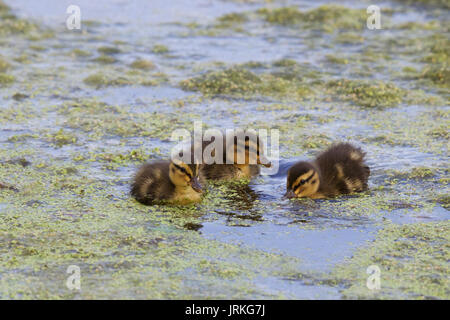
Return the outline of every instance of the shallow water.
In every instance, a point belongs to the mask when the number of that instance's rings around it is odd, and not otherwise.
[[[51,37],[23,35],[2,36],[0,53],[13,67],[6,71],[16,78],[13,84],[1,86],[0,105],[3,114],[0,118],[0,180],[18,187],[21,192],[0,191],[2,257],[0,298],[270,298],[358,298],[342,294],[347,284],[334,276],[335,267],[345,265],[358,249],[369,247],[379,231],[391,222],[398,224],[448,222],[448,87],[407,77],[404,66],[420,69],[427,65],[422,60],[425,50],[413,40],[435,34],[448,35],[448,10],[404,6],[399,2],[384,2],[382,7],[394,9],[384,30],[352,30],[365,40],[337,40],[344,32],[331,33],[300,26],[273,25],[258,18],[255,10],[291,5],[306,11],[331,2],[325,1],[190,1],[78,1],[82,14],[83,32],[65,29],[66,9],[71,1],[5,1],[20,18],[28,19],[53,32]],[[148,159],[166,158],[173,144],[169,139],[173,129],[191,127],[199,119],[208,127],[230,128],[235,127],[280,129],[280,169],[277,175],[256,177],[249,185],[210,186],[202,204],[190,208],[143,207],[128,197],[129,183],[137,167]],[[364,148],[371,169],[370,192],[329,200],[283,200],[287,169],[296,161],[310,158],[334,141],[350,141]],[[273,64],[280,59],[293,59],[307,86],[319,86],[312,97],[302,99],[289,94],[220,94],[211,96],[181,89],[179,82],[208,72],[250,62],[259,62],[265,65],[250,70],[258,74],[289,73],[289,69]],[[396,106],[381,108],[365,107],[329,92],[324,83],[339,78],[389,81],[408,92]],[[71,264],[81,265],[84,290],[80,293],[67,291],[65,268]],[[241,30],[233,27],[215,27],[217,17],[234,12],[250,13]],[[125,85],[90,86],[82,81],[94,73],[101,73],[112,79],[126,78]],[[397,27],[408,22],[425,23],[429,21],[440,21],[438,29],[412,31]],[[94,61],[100,54],[97,49],[105,46],[119,49],[110,65]],[[137,58],[150,60],[156,67],[151,70],[133,70],[129,65]],[[368,2],[347,1],[338,3],[349,8],[366,9]],[[409,297],[422,294],[396,289],[394,297]],[[23,157],[32,163],[28,167],[6,162]],[[344,64],[330,62],[329,55],[349,60]],[[153,52],[156,44],[167,46],[168,52]],[[84,50],[89,56],[75,56],[73,49]],[[15,93],[27,94],[25,99],[13,100]],[[14,59],[24,54],[29,62]],[[412,42],[392,44],[400,39]],[[424,168],[432,173],[422,176]],[[361,265],[362,274],[369,265]],[[447,278],[446,271],[437,276]],[[187,228],[194,223],[196,231]]]

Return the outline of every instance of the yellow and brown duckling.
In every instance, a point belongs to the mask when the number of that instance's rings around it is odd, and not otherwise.
[[[246,178],[250,178],[259,174],[260,172],[260,165],[270,167],[271,165],[270,161],[265,156],[263,150],[263,143],[258,135],[249,131],[245,131],[245,137],[241,138],[238,134],[235,135],[231,146],[228,146],[226,142],[226,135],[223,139],[223,163],[203,164],[200,171],[200,178],[202,182],[206,180],[230,180]],[[203,151],[208,146],[211,142],[203,142]],[[235,133],[239,133],[238,129]],[[214,151],[210,154],[214,155]]]
[[[368,188],[368,178],[370,174],[370,169],[364,162],[365,153],[360,149],[348,143],[340,143],[332,146],[317,156],[315,160],[311,162],[298,162],[291,167],[288,171],[287,182],[287,191],[286,196],[289,198],[302,197],[306,197],[314,199],[334,197],[338,195],[347,194],[364,191]]]
[[[185,204],[199,202],[202,196],[202,188],[198,180],[199,168],[199,164],[187,164],[178,160],[170,161],[157,161],[143,165],[138,171],[135,177],[132,185],[131,194],[138,201],[143,204],[150,205],[155,203],[162,202],[177,204]]]

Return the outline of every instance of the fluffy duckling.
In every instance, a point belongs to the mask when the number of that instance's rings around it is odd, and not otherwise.
[[[263,144],[260,138],[257,134],[250,131],[246,131],[244,139],[240,138],[238,139],[237,133],[234,137],[233,144],[227,147],[225,135],[223,139],[223,163],[219,164],[215,163],[211,164],[203,164],[200,171],[200,178],[202,182],[206,180],[229,180],[245,178],[250,178],[259,174],[260,172],[260,164],[268,167],[272,166],[270,162],[263,153]],[[203,151],[210,144],[214,142],[203,142]],[[211,151],[211,155],[214,156],[215,151]]]
[[[200,201],[202,194],[202,188],[198,180],[199,168],[199,164],[186,164],[178,160],[170,161],[157,161],[143,165],[138,171],[135,177],[132,185],[131,194],[138,201],[143,204],[150,205],[159,202],[164,202],[178,204],[186,204]]]
[[[365,153],[360,149],[348,143],[340,143],[332,146],[322,153],[318,155],[314,161],[310,162],[298,162],[289,169],[287,179],[287,191],[286,195],[288,198],[301,197],[308,197],[313,199],[333,197],[338,195],[364,191],[368,188],[367,184],[370,173],[370,169],[364,162]]]

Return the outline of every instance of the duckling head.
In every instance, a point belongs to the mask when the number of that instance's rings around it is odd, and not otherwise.
[[[266,167],[271,167],[271,163],[264,154],[264,145],[259,136],[251,131],[245,131],[245,138],[243,139],[237,135],[234,138],[234,142],[232,146],[231,152],[227,152],[227,157],[231,158],[231,154],[233,154],[235,158],[230,159],[233,163],[239,167],[242,166],[246,166],[250,164],[255,164],[262,165]]]
[[[199,168],[199,164],[187,164],[181,161],[175,159],[171,161],[169,168],[169,177],[172,183],[177,187],[186,188],[191,187],[195,191],[202,194],[202,187],[198,180]]]
[[[311,163],[305,162],[298,162],[291,167],[288,171],[287,180],[287,191],[285,195],[287,198],[304,197],[308,197],[314,194],[318,191],[320,183],[320,177],[318,171]]]

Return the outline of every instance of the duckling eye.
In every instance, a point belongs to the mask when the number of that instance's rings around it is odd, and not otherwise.
[[[305,184],[306,182],[306,180],[302,179],[300,180],[300,184]]]

